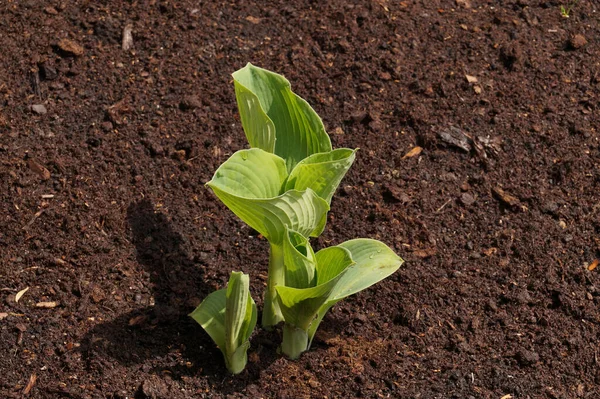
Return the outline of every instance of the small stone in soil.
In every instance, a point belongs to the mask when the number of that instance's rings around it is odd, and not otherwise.
[[[75,56],[79,56],[83,55],[84,51],[83,47],[77,43],[68,39],[62,39],[58,44],[58,48],[63,52],[68,55]]]
[[[42,104],[35,104],[30,106],[31,111],[39,115],[43,115],[47,113],[47,111],[46,107]]]
[[[138,392],[142,398],[147,398],[153,399],[164,398],[169,397],[169,390],[164,382],[156,378],[151,381],[147,380],[143,382],[139,388]]]
[[[171,155],[172,158],[176,160],[183,161],[185,161],[186,155],[186,154],[185,150],[175,150]]]
[[[574,49],[579,49],[583,47],[587,44],[587,40],[583,35],[579,34],[575,34],[570,38],[569,42],[569,46]]]
[[[515,356],[515,357],[518,362],[520,366],[529,366],[534,364],[538,362],[540,358],[539,359],[539,354],[533,351],[531,351],[523,349],[518,352]]]
[[[56,69],[46,63],[42,63],[44,64],[40,65],[40,70],[42,79],[47,80],[53,80],[57,78],[58,77],[58,73]]]
[[[112,122],[108,121],[104,121],[106,122],[102,122],[101,127],[105,132],[108,132],[112,130],[113,129],[113,125]]]
[[[468,206],[472,205],[475,201],[475,199],[471,194],[467,193],[463,193],[460,198],[460,200],[464,205]]]
[[[182,100],[179,105],[180,109],[184,111],[189,110],[200,108],[202,104],[200,100],[197,96],[191,95],[186,95]]]

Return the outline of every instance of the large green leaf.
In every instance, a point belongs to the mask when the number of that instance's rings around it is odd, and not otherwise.
[[[317,236],[322,231],[322,227],[326,221],[326,214],[329,208],[327,203],[310,189],[302,192],[293,190],[275,198],[265,199],[249,199],[233,195],[216,187],[213,187],[214,192],[228,208],[234,212],[238,217],[274,244],[281,245],[284,235],[286,226],[297,231],[304,236]]]
[[[258,149],[236,151],[217,171],[212,180],[207,183],[223,203],[241,219],[251,227],[259,232],[274,244],[281,245],[284,235],[286,226],[307,237],[320,234],[326,222],[326,214],[329,209],[329,204],[310,189],[301,191],[291,190],[281,194],[282,187],[286,177],[285,166],[282,159],[277,156]]]
[[[391,249],[385,244],[379,241],[371,239],[352,239],[337,246],[343,248],[349,251],[353,260],[355,263],[347,269],[343,276],[336,285],[334,292],[332,292],[331,300],[339,300],[363,290],[380,281],[397,271],[404,261]]]
[[[223,191],[241,198],[254,199],[264,199],[276,197],[282,194],[283,185],[287,177],[287,173],[284,160],[275,155],[259,149],[247,149],[237,151],[218,168],[213,177],[207,184],[209,187]]]
[[[320,118],[307,102],[291,91],[290,83],[283,76],[255,66],[248,64],[233,74],[237,102],[241,117],[242,124],[250,145],[268,151],[273,151],[284,159],[289,172],[299,162],[312,154],[331,151],[331,143]]]
[[[336,246],[348,251],[354,263],[343,270],[335,285],[332,289],[328,298],[321,306],[308,330],[309,346],[320,323],[328,310],[338,302],[346,297],[363,290],[393,274],[404,262],[395,252],[382,242],[371,239],[353,239]],[[326,258],[321,254],[322,250],[316,254],[318,263],[317,270],[317,276],[322,268],[331,268],[335,271],[327,274],[331,275],[342,267],[336,262],[326,266],[325,262]]]
[[[351,166],[355,158],[355,154],[356,150],[341,148],[329,152],[314,154],[304,159],[297,164],[291,172],[285,186],[286,190],[292,189],[303,190],[309,187],[329,203],[335,191],[346,173]]]
[[[303,288],[311,286],[315,275],[315,255],[307,238],[295,231],[287,230],[287,234],[284,237],[283,245],[285,276],[285,286],[295,288]]]

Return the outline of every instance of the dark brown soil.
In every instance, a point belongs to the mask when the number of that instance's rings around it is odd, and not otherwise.
[[[0,397],[65,398],[311,398],[599,398],[600,267],[594,269],[600,254],[600,9],[595,1],[580,0],[568,19],[560,15],[560,0],[283,1],[271,2],[32,0],[0,1]],[[247,369],[237,377],[227,375],[220,353],[201,328],[186,316],[208,293],[223,286],[232,269],[250,273],[259,307],[266,274],[268,245],[221,204],[203,185],[230,154],[246,145],[235,102],[231,73],[249,62],[284,74],[322,117],[336,147],[360,147],[357,160],[334,199],[328,225],[316,248],[357,237],[377,238],[391,245],[407,262],[396,275],[336,306],[324,320],[311,351],[292,362],[277,354],[278,333],[255,332]],[[122,31],[131,23],[134,48],[122,50]],[[17,292],[30,288],[15,302]]]

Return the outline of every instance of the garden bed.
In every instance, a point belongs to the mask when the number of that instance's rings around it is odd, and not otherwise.
[[[595,397],[600,379],[598,360],[600,274],[600,103],[600,10],[593,1],[580,0],[567,18],[561,15],[560,1],[371,1],[231,2],[142,0],[130,2],[7,1],[0,5],[0,203],[0,396],[43,398],[191,398],[195,397],[304,398],[396,397],[401,398],[538,398]],[[257,330],[251,339],[248,368],[237,377],[227,374],[221,354],[201,327],[187,316],[206,295],[225,284],[232,269],[250,273],[252,294],[261,308],[268,260],[268,243],[240,221],[204,186],[219,165],[234,152],[247,146],[237,111],[231,74],[249,62],[283,74],[323,119],[335,147],[360,148],[355,163],[333,199],[325,233],[312,243],[316,250],[360,236],[382,240],[407,261],[392,277],[336,305],[323,321],[310,351],[294,362],[277,354],[280,332]],[[132,42],[122,38],[129,30]]]

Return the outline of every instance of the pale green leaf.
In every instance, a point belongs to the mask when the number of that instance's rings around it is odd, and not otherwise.
[[[292,189],[303,190],[309,187],[329,203],[335,191],[339,185],[342,179],[351,166],[355,158],[355,154],[356,150],[341,148],[329,152],[314,154],[304,159],[297,164],[291,172],[286,183],[286,190]]]
[[[255,302],[251,296],[250,292],[248,292],[248,296],[246,313],[243,326],[240,332],[240,340],[243,342],[247,342],[249,339],[256,325],[258,316],[257,308]]]
[[[329,281],[340,274],[344,270],[351,265],[355,263],[350,252],[344,248],[336,246],[322,249],[316,253],[316,263],[317,285],[319,285]]]
[[[224,352],[226,345],[225,324],[226,302],[226,289],[222,289],[211,293],[202,302],[190,315],[197,323],[199,323],[212,339],[219,348]]]
[[[247,361],[247,350],[249,346],[249,338],[257,322],[257,312],[255,303],[249,292],[249,276],[240,272],[232,272],[226,289],[222,289],[209,294],[205,300],[189,315],[202,326],[220,349],[225,359],[225,363],[229,371],[236,374],[243,370]]]
[[[282,187],[287,177],[287,173],[284,160],[275,155],[259,149],[251,149],[237,151],[218,168],[213,177],[207,184],[209,186],[239,197],[251,199],[264,199],[276,197],[282,194]]]
[[[280,196],[266,199],[251,199],[233,195],[217,187],[212,187],[214,192],[228,208],[232,211],[242,220],[274,244],[281,245],[284,235],[286,226],[293,229],[306,236],[316,236],[318,230],[326,220],[326,214],[329,208],[328,204],[311,190],[307,190],[302,192],[294,190],[289,191]]]
[[[256,314],[254,302],[249,293],[249,276],[241,272],[232,272],[227,286],[226,295],[225,329],[226,343],[226,352],[231,353],[248,339],[248,328],[251,323],[253,313]]]
[[[273,122],[264,111],[257,96],[250,90],[241,84],[236,78],[240,78],[241,70],[233,74],[236,97],[242,126],[244,130],[249,143],[252,148],[259,148],[270,153],[275,153],[276,131]]]
[[[285,286],[296,288],[303,288],[311,286],[315,275],[315,255],[307,238],[294,231],[288,230],[283,242],[285,277]]]
[[[289,83],[283,76],[249,64],[233,74],[238,105],[240,111],[242,124],[250,145],[268,151],[274,146],[274,153],[284,158],[289,172],[295,165],[308,156],[317,153],[331,151],[331,143],[320,118],[307,102],[292,92]]]
[[[400,257],[395,254],[393,250],[383,243],[379,241],[371,239],[352,239],[337,246],[349,251],[353,260],[355,263],[347,269],[343,276],[338,282],[332,295],[331,299],[334,300],[342,299],[348,296],[363,290],[393,274],[404,262]]]
[[[259,149],[237,151],[217,170],[212,180],[207,184],[225,205],[247,224],[260,233],[271,242],[281,246],[286,226],[305,236],[315,236],[321,233],[322,229],[326,222],[326,214],[329,209],[329,205],[313,191],[309,189],[303,191],[291,190],[281,194],[286,174],[282,158]]]
[[[311,321],[316,317],[319,310],[328,299],[338,280],[342,275],[316,287],[304,288],[296,288],[281,286],[276,286],[280,307],[286,324],[291,324],[305,330],[309,328]]]
[[[386,245],[380,241],[369,239],[355,239],[343,243],[337,246],[348,251],[354,263],[344,269],[332,290],[328,299],[322,305],[308,330],[308,335],[311,342],[320,323],[328,310],[338,302],[346,297],[363,290],[384,279],[400,268],[404,261],[398,256]],[[330,266],[319,263],[317,267],[317,276],[320,269],[332,267],[334,271],[342,267],[334,263]],[[319,262],[326,262],[325,258],[321,254],[321,250],[316,255]]]

